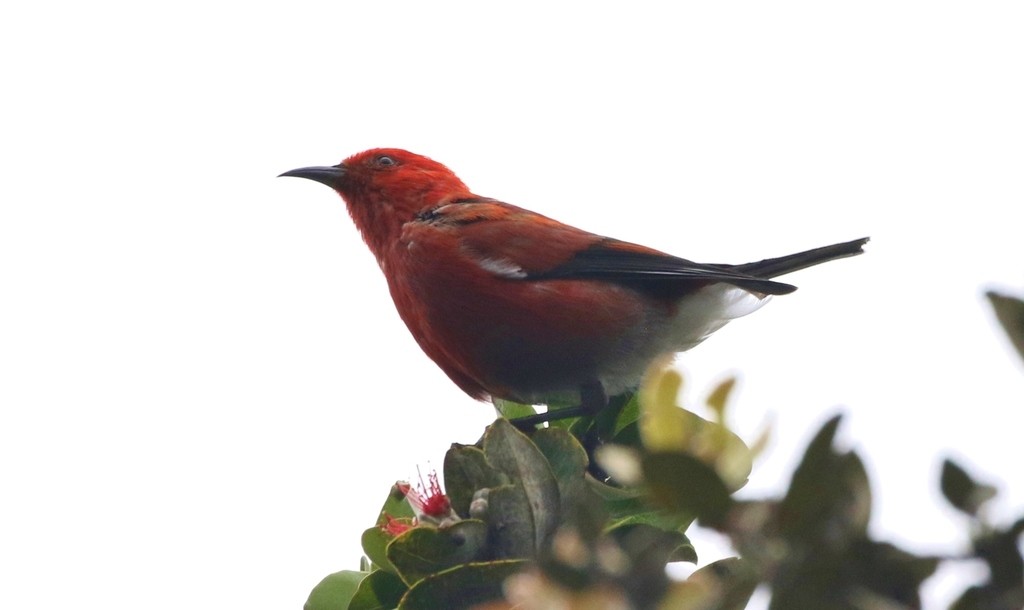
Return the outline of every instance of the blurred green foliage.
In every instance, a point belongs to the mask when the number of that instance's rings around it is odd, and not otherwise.
[[[941,557],[919,556],[868,535],[872,488],[857,452],[835,447],[841,416],[831,418],[811,441],[782,498],[739,500],[732,495],[746,482],[755,453],[725,425],[731,380],[712,391],[706,403],[714,419],[709,421],[675,404],[682,380],[676,372],[655,371],[636,394],[614,398],[609,409],[593,418],[577,418],[522,432],[504,418],[534,414],[532,407],[501,401],[495,405],[499,416],[475,445],[452,445],[443,461],[448,511],[439,515],[417,514],[406,495],[432,491],[393,485],[374,526],[364,531],[362,569],[329,574],[310,594],[305,610],[531,609],[552,608],[580,609],[737,610],[745,607],[757,586],[770,590],[770,610],[889,610],[921,608],[920,588],[942,562],[983,561],[989,568],[989,579],[966,590],[951,610],[1007,610],[1024,608],[1024,563],[1020,548],[1024,517],[1005,527],[987,521],[985,508],[997,494],[995,487],[976,481],[964,468],[946,459],[939,487],[950,504],[964,514],[972,543],[970,551]],[[727,535],[740,557],[708,564],[681,582],[668,578],[665,568],[672,561],[697,562],[697,553],[684,533],[694,521]],[[1024,355],[1024,301],[992,293],[988,295],[1013,345]]]

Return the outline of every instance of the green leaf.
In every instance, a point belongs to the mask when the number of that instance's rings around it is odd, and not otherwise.
[[[456,513],[465,518],[470,516],[469,510],[474,494],[479,490],[506,484],[508,480],[488,462],[482,450],[474,446],[453,444],[445,455],[443,468],[446,491],[452,506]]]
[[[698,561],[698,556],[695,548],[686,535],[682,534],[682,540],[671,553],[668,559],[669,562],[684,562],[696,564]]]
[[[347,570],[334,573],[327,576],[313,589],[304,605],[304,610],[346,610],[360,583],[368,574],[364,572],[352,571]]]
[[[725,380],[713,389],[711,393],[706,400],[706,404],[716,415],[717,421],[724,424],[727,403],[736,383],[736,378],[732,377]]]
[[[570,430],[576,437],[581,439],[593,437],[602,440],[611,438],[615,436],[619,427],[629,424],[621,422],[623,412],[627,407],[632,395],[627,393],[615,396],[610,398],[604,408],[589,417],[581,418],[581,423]],[[638,418],[639,407],[636,408],[637,413],[626,415],[626,420]]]
[[[1009,599],[1018,599],[1018,607],[1024,607],[1024,561],[1019,544],[1021,536],[1024,531],[1024,517],[1007,528],[985,533],[974,541],[974,554],[988,563],[990,574],[988,588],[990,592],[999,591]]]
[[[403,581],[410,585],[431,574],[461,564],[477,560],[482,557],[487,540],[487,525],[480,520],[470,519],[457,522],[451,525],[436,528],[423,526],[413,528],[394,539],[387,547],[387,558],[396,568]]]
[[[377,521],[377,525],[384,525],[386,521],[385,515],[395,518],[414,518],[415,514],[412,508],[407,501],[404,493],[398,488],[397,484],[393,484],[385,501],[379,513]]]
[[[588,477],[589,489],[600,500],[607,515],[604,531],[611,532],[616,529],[636,525],[649,525],[666,531],[684,534],[695,518],[693,513],[666,510],[652,506],[643,491],[638,489],[624,489],[610,486]],[[685,561],[696,562],[696,554],[688,540],[672,556],[671,561]]]
[[[670,533],[679,534],[681,538],[668,561],[683,561],[696,563],[697,559],[696,551],[684,533],[694,518],[691,514],[653,510],[643,510],[634,512],[620,518],[611,520],[605,530],[609,532],[638,525],[651,526]]]
[[[870,487],[865,469],[859,457],[853,452],[840,453],[835,451],[832,445],[841,417],[836,415],[826,423],[810,443],[800,464],[794,473],[788,490],[778,509],[783,536],[794,540],[799,539],[815,544],[825,541],[840,546],[850,540],[865,536],[870,513],[871,501]]]
[[[346,610],[391,610],[397,607],[402,597],[407,590],[407,586],[397,575],[381,570],[376,570],[363,578]]]
[[[971,586],[950,606],[950,610],[1016,610],[1024,607],[1024,589],[1013,592],[1003,591],[988,584],[983,585]]]
[[[642,443],[638,421],[634,421],[617,430],[610,442],[616,444],[622,445],[633,448],[642,449]]]
[[[488,462],[509,477],[525,494],[533,528],[535,549],[540,548],[556,527],[560,513],[560,501],[558,485],[547,460],[534,443],[525,435],[505,420],[498,420],[490,425],[483,439],[483,450]],[[490,511],[494,509],[494,498],[492,494]]]
[[[532,435],[531,440],[547,460],[558,487],[560,502],[564,517],[574,504],[584,500],[586,492],[585,477],[589,460],[583,447],[569,432],[556,428],[544,428],[538,430]]]
[[[375,526],[364,531],[361,537],[361,545],[365,554],[376,567],[397,575],[397,570],[388,559],[386,555],[386,550],[387,546],[395,537],[385,532],[379,526]]]
[[[694,431],[683,418],[684,411],[677,405],[676,400],[683,382],[682,376],[676,371],[665,369],[652,374],[648,373],[642,382],[639,394],[641,404],[642,416],[639,421],[642,441],[645,447],[654,451],[680,451],[685,449]]]
[[[643,496],[633,498],[625,498],[613,500],[606,500],[605,505],[610,515],[606,528],[606,532],[625,525],[646,524],[672,531],[684,532],[696,517],[692,514],[676,511],[667,511],[663,509],[651,507]]]
[[[688,454],[672,452],[658,452],[645,455],[642,461],[644,478],[651,490],[653,497],[665,507],[689,515],[694,515],[704,523],[713,527],[721,523],[732,504],[728,488],[715,471],[701,460]]]
[[[537,412],[534,406],[497,398],[493,398],[492,402],[498,416],[510,420],[531,415],[535,415]]]
[[[608,529],[613,528],[618,522],[628,520],[641,515],[653,512],[666,512],[661,508],[656,508],[652,507],[645,496],[641,495],[638,495],[604,499],[604,506],[609,516],[609,524]],[[693,518],[692,514],[688,519],[692,522]]]
[[[922,583],[933,574],[938,564],[935,558],[915,556],[887,543],[879,543],[863,537],[837,544],[825,538],[807,542],[801,547],[790,547],[785,564],[778,569],[773,583],[770,610],[788,610],[794,608],[848,609],[859,608],[921,608],[919,589]]]
[[[584,449],[577,439],[563,429],[544,428],[534,433],[530,439],[548,462],[552,472],[556,479],[575,477],[582,479],[585,474],[589,460]]]
[[[995,488],[989,485],[979,484],[962,468],[947,458],[943,463],[940,482],[941,491],[947,500],[957,509],[971,516],[977,516],[979,510],[983,504],[995,496],[997,492]]]
[[[683,534],[646,525],[635,525],[616,529],[610,534],[628,559],[628,570],[619,580],[631,599],[637,606],[645,608],[650,607],[663,596],[670,584],[665,571],[665,566],[677,549],[689,543]]]
[[[638,393],[632,392],[618,397],[625,402],[618,413],[613,431],[613,435],[618,435],[626,428],[630,426],[636,426],[640,418],[641,412]]]
[[[562,429],[568,431],[577,438],[583,438],[587,431],[593,426],[593,418],[580,416],[550,421],[547,426],[551,428]]]
[[[567,430],[571,431],[578,425],[580,421],[586,419],[581,417],[575,417],[571,418],[559,419],[548,422],[549,427]]]
[[[678,372],[666,369],[648,376],[643,382],[640,393],[641,417],[639,421],[639,434],[643,446],[651,452],[685,452],[698,457],[713,468],[731,491],[739,490],[746,483],[753,466],[753,454],[743,441],[722,423],[707,420],[677,405],[677,396],[684,380]],[[728,380],[715,389],[710,400],[720,417],[724,416],[725,403],[732,384]],[[623,442],[632,440],[624,436]]]
[[[863,539],[852,546],[843,563],[854,580],[849,586],[851,599],[858,594],[857,588],[863,587],[889,600],[897,602],[897,607],[914,608],[921,608],[920,588],[924,581],[933,575],[939,564],[937,558],[918,556],[903,550],[891,544]]]
[[[622,543],[631,537],[636,538],[645,535],[649,540],[656,541],[660,548],[658,556],[662,566],[667,562],[684,561],[695,563],[697,559],[695,549],[685,534],[678,530],[661,527],[660,525],[643,523],[639,520],[633,523],[620,525],[608,531],[611,535]],[[628,545],[624,545],[628,549]]]
[[[615,487],[596,480],[591,477],[587,477],[586,481],[590,489],[602,502],[609,520],[613,523],[619,520],[629,518],[636,514],[652,511],[654,507],[649,503],[646,495],[640,489]]]
[[[726,558],[707,565],[692,573],[686,582],[700,587],[705,596],[703,600],[706,605],[698,606],[702,608],[713,608],[717,610],[742,610],[747,607],[750,598],[759,583],[756,573],[748,561],[738,558]]]
[[[506,559],[530,558],[535,556],[537,550],[535,516],[525,491],[519,483],[490,489],[487,495],[487,508],[485,518],[489,531],[490,551],[495,558]]]
[[[993,307],[997,319],[1003,327],[1011,343],[1016,349],[1019,355],[1024,359],[1024,300],[1002,295],[992,291],[988,291],[987,296]]]
[[[686,450],[711,465],[727,485],[731,491],[736,491],[745,485],[753,467],[753,454],[742,439],[722,424],[710,421],[684,409],[678,409],[681,418],[692,435]]]
[[[502,586],[505,579],[523,569],[527,562],[520,560],[496,561],[465,564],[432,575],[418,582],[406,593],[398,607],[399,610],[467,610],[479,604],[502,598]]]

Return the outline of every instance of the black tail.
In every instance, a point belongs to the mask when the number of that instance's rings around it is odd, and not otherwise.
[[[761,278],[772,278],[833,260],[862,254],[864,244],[868,243],[869,237],[817,248],[790,255],[767,259],[761,261],[732,266],[730,269]]]

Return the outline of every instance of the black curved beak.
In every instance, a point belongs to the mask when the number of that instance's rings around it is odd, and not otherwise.
[[[277,177],[297,177],[309,179],[318,182],[335,189],[340,189],[343,183],[346,173],[346,168],[342,165],[334,166],[314,166],[295,169],[282,173]]]

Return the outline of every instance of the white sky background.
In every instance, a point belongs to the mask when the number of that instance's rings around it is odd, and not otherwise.
[[[874,531],[916,550],[958,550],[964,525],[936,493],[940,456],[950,453],[1003,489],[997,516],[1008,519],[1024,509],[1019,450],[1024,376],[980,294],[988,286],[1024,292],[1024,178],[1024,8],[1014,2],[712,3],[702,6],[519,5],[515,8],[338,1],[318,3],[23,3],[0,14],[0,294],[0,607],[298,608],[321,576],[358,565],[360,532],[371,525],[391,482],[440,463],[449,442],[474,442],[493,413],[465,396],[420,352],[394,311],[379,270],[351,224],[340,199],[322,185],[274,176],[301,165],[332,164],[367,147],[401,146],[450,165],[473,189],[586,228],[705,262],[746,262],[869,234],[868,254],[788,277],[802,289],[733,324],[681,359],[692,399],[700,397],[728,372],[743,371],[733,418],[748,440],[770,413],[775,421],[774,443],[750,481],[753,492],[780,491],[811,433],[841,406],[848,413],[841,437],[865,456],[875,488]],[[932,582],[931,600],[947,599],[952,580]]]

